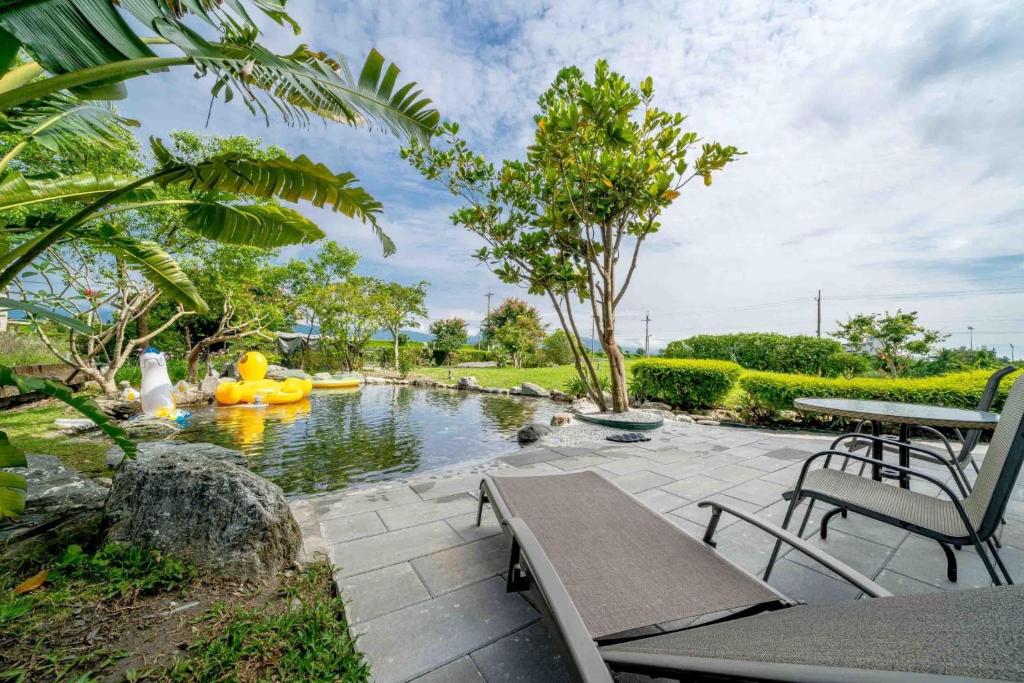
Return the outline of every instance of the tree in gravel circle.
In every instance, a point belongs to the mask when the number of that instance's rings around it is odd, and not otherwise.
[[[659,216],[695,177],[710,187],[713,175],[742,152],[716,142],[699,144],[697,133],[683,131],[684,116],[652,107],[653,85],[649,76],[635,88],[600,59],[590,82],[576,66],[562,69],[549,89],[539,97],[534,143],[527,148],[525,160],[507,160],[498,168],[473,151],[459,135],[458,124],[444,123],[433,147],[414,141],[402,153],[426,178],[439,181],[466,203],[451,216],[452,222],[478,234],[487,244],[475,254],[504,282],[527,287],[529,293],[548,297],[571,345],[575,367],[591,398],[604,410],[627,411],[628,403],[624,358],[616,339],[616,312],[638,266],[641,245],[660,228]],[[597,370],[579,332],[591,315],[610,366],[611,406],[601,392]]]

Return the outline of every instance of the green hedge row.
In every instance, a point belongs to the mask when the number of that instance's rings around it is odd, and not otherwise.
[[[804,397],[844,398],[918,403],[972,409],[979,401],[991,371],[973,371],[926,378],[898,379],[870,378],[826,378],[814,376],[759,372],[745,372],[740,380],[740,384],[747,394],[748,408],[763,416],[794,409],[794,399]],[[993,410],[999,410],[1014,379],[1019,376],[1019,372],[1003,379]]]
[[[638,399],[660,401],[679,408],[690,409],[711,408],[721,404],[741,374],[742,368],[734,362],[713,360],[664,359],[648,359],[637,362],[631,367],[632,379],[630,390]]]
[[[836,359],[830,357],[843,351],[841,344],[836,340],[802,335],[791,336],[773,333],[736,333],[717,335],[697,335],[684,340],[669,342],[663,353],[664,357],[725,360],[735,362],[747,369],[776,372],[809,374],[813,375],[842,374],[844,368],[835,364]]]

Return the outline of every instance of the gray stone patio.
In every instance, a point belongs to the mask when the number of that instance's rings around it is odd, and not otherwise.
[[[567,681],[562,663],[536,610],[521,595],[505,593],[503,580],[509,547],[488,509],[481,528],[474,526],[479,473],[448,473],[375,488],[324,495],[295,501],[292,507],[303,529],[306,552],[326,551],[337,569],[335,579],[345,599],[352,628],[377,682]],[[786,505],[780,495],[794,482],[804,457],[827,446],[830,437],[666,422],[649,443],[625,445],[602,441],[571,447],[534,447],[517,451],[492,464],[504,474],[532,475],[589,469],[605,476],[688,533],[700,536],[710,513],[696,504],[705,498],[716,497],[781,525]],[[826,541],[817,537],[818,521],[825,510],[815,509],[806,537],[898,595],[988,585],[989,578],[978,556],[968,548],[958,553],[960,579],[955,585],[946,580],[943,553],[937,544],[862,517],[833,518]],[[771,584],[789,596],[813,603],[855,599],[859,593],[823,567],[794,552],[787,552],[774,570]],[[723,517],[717,537],[719,552],[752,572],[763,571],[773,539],[734,518]],[[1013,576],[1024,576],[1024,494],[1019,484],[1007,514],[1002,555]],[[949,473],[915,460],[914,465],[942,478]]]

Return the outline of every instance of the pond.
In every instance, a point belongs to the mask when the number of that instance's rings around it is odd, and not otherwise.
[[[288,496],[340,489],[354,484],[377,482],[459,464],[486,460],[517,448],[516,432],[523,424],[535,421],[548,423],[556,407],[547,400],[389,385],[368,385],[356,390],[315,391],[306,401],[263,408],[225,407],[206,407],[195,409],[189,426],[176,437],[180,440],[213,443],[246,452],[250,469],[281,486]]]

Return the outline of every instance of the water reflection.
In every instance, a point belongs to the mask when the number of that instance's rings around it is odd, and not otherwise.
[[[550,402],[533,399],[377,385],[353,391],[314,392],[309,399],[298,403],[264,408],[213,407],[194,410],[192,424],[177,437],[183,440],[212,442],[246,452],[252,470],[278,483],[289,495],[342,488],[353,483],[384,480],[467,461],[484,459],[515,448],[514,432],[527,421],[548,421],[554,409]]]

